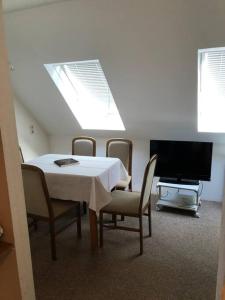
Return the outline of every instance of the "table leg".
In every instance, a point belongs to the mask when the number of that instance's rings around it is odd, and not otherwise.
[[[89,217],[90,231],[91,247],[92,250],[96,250],[98,247],[98,234],[97,219],[96,212],[93,210],[89,209]]]

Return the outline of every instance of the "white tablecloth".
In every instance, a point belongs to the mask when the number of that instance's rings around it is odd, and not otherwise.
[[[111,201],[111,197],[110,190],[121,180],[127,180],[128,174],[120,159],[115,158],[97,157],[79,156],[56,154],[48,154],[36,158],[26,163],[29,164],[34,165],[42,169],[45,175],[50,197],[65,200],[84,201],[88,203],[90,208],[98,213],[100,209]],[[79,161],[78,164],[60,167],[53,162],[58,159],[62,159],[64,158],[73,158]]]

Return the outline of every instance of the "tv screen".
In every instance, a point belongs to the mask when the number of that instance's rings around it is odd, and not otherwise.
[[[199,180],[210,181],[211,177],[211,173],[212,151],[213,144],[210,142],[181,141],[180,141],[156,140],[150,140],[150,157],[157,153],[158,159],[155,172],[155,176],[163,177],[174,179],[177,182],[188,180]]]

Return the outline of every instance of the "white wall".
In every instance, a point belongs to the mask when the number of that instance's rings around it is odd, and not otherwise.
[[[206,183],[203,195],[206,199],[222,200],[223,188],[224,146],[218,146],[225,143],[225,134],[201,133],[197,132],[197,49],[202,48],[224,46],[225,4],[224,0],[191,0],[187,1],[143,0],[136,1],[126,0],[117,1],[107,0],[80,0],[61,3],[5,14],[5,23],[10,60],[15,67],[15,71],[11,73],[13,86],[19,98],[33,114],[46,131],[52,136],[51,143],[52,149],[58,151],[64,146],[65,151],[70,149],[70,143],[65,136],[70,136],[74,134],[92,135],[98,138],[99,143],[98,152],[102,153],[104,137],[109,134],[101,131],[86,131],[82,130],[54,85],[43,66],[44,63],[96,59],[100,60],[126,128],[126,132],[120,133],[122,137],[131,138],[136,141],[134,157],[134,188],[138,188],[141,181],[144,165],[148,158],[148,139],[177,139],[207,141],[212,141],[216,143],[213,160],[213,177],[211,183]],[[111,136],[116,136],[119,132],[111,132]]]
[[[97,155],[104,154],[104,136],[102,132],[91,133],[82,131],[42,66],[46,63],[92,59],[100,59],[120,113],[127,129],[123,136],[134,137],[134,189],[138,188],[142,179],[143,169],[149,155],[148,138],[199,140],[216,141],[213,158],[212,182],[205,184],[203,198],[213,200],[222,200],[224,175],[224,146],[218,145],[225,142],[225,134],[206,134],[197,132],[197,49],[220,46],[224,46],[225,4],[224,0],[170,0],[119,0],[79,0],[63,2],[58,4],[6,14],[5,22],[10,58],[16,70],[12,75],[13,86],[17,94],[51,135],[50,141],[51,151],[69,153],[71,138],[64,135],[83,134],[92,134],[99,137]]]
[[[92,59],[99,59],[115,100],[126,129],[121,135],[144,139],[149,137],[163,139],[191,139],[220,142],[225,142],[225,135],[197,133],[197,49],[202,48],[224,46],[225,8],[224,0],[123,0],[77,0],[63,2],[6,14],[5,23],[10,60],[16,69],[11,75],[14,89],[21,100],[48,132],[52,135],[63,135],[84,134],[104,137],[108,133],[83,131],[80,127],[43,66],[46,63],[51,63]],[[118,132],[111,133],[115,136]]]
[[[14,98],[14,103],[16,120],[17,132],[20,146],[22,150],[25,162],[35,157],[49,152],[49,140],[47,134],[38,123],[33,116],[25,107],[21,102]]]
[[[223,201],[223,193],[225,162],[225,145],[219,144],[214,144],[213,154],[211,182],[204,182],[204,187],[202,195],[202,199],[206,200],[219,201]],[[149,140],[145,139],[132,139],[134,144],[133,155],[133,190],[139,191],[141,187],[144,171],[145,166],[149,158]],[[71,147],[72,136],[50,136],[50,151],[53,153],[60,153],[71,154]],[[96,138],[97,142],[97,156],[105,156],[105,146],[107,138]],[[155,186],[157,179],[156,180],[153,188],[153,192],[157,192]]]

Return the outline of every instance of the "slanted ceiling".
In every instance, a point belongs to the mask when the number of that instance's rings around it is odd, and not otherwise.
[[[6,12],[16,11],[34,7],[42,5],[44,5],[52,3],[64,1],[62,0],[3,0],[2,2],[3,6],[3,10]]]
[[[91,59],[99,59],[108,81],[125,126],[127,130],[123,135],[128,137],[196,139],[202,140],[223,139],[223,135],[197,134],[197,49],[225,45],[224,29],[225,25],[225,5],[223,0],[137,0],[77,0],[57,3],[5,14],[5,27],[10,61],[16,69],[12,73],[12,83],[15,94],[35,116],[50,135],[57,135],[91,134],[97,136],[122,136],[122,133],[95,131],[82,131],[45,70],[43,64],[50,63]]]

